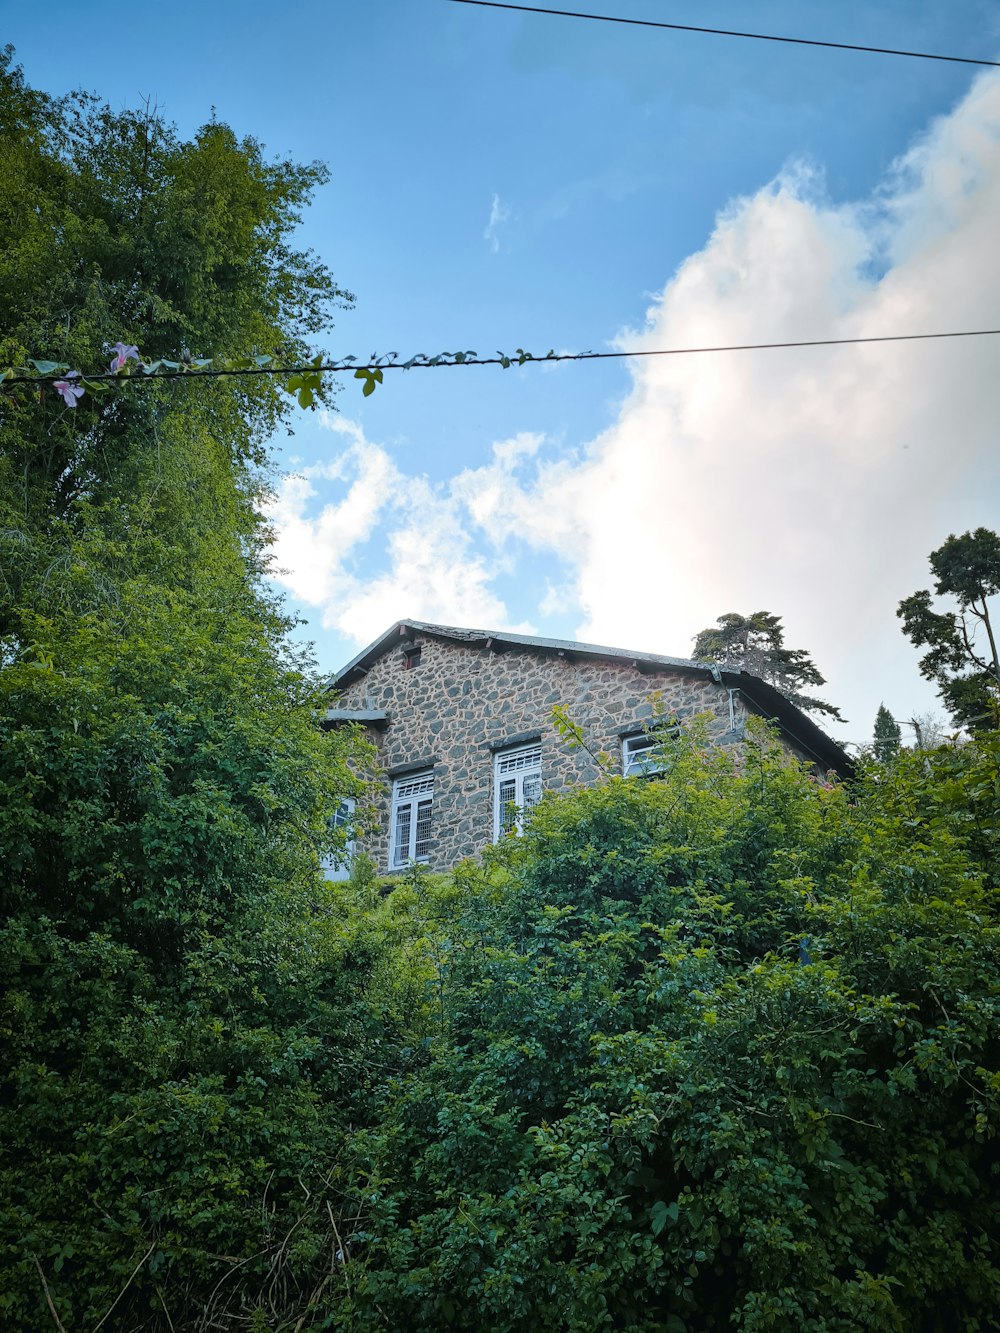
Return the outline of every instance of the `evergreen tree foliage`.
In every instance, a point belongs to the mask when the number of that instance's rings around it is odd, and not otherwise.
[[[876,717],[874,728],[873,749],[876,759],[882,763],[887,763],[899,752],[901,741],[901,730],[889,711],[884,704],[880,704]]]
[[[804,687],[824,684],[825,680],[806,651],[787,648],[784,643],[784,631],[780,616],[761,611],[748,616],[728,613],[718,618],[716,626],[703,629],[695,638],[693,656],[697,661],[711,662],[737,670],[743,670],[770,683],[796,705],[806,711],[820,712],[839,721],[845,720],[835,706],[804,692]]]
[[[951,535],[929,558],[937,595],[953,598],[958,610],[935,612],[930,591],[918,591],[900,603],[896,614],[903,620],[903,631],[915,646],[929,648],[920,661],[921,675],[937,684],[939,694],[957,724],[974,729],[996,729],[1000,723],[1000,652],[997,641],[998,630],[991,616],[990,599],[1000,594],[1000,535],[981,527],[960,536]]]

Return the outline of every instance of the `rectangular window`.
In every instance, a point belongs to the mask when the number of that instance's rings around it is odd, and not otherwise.
[[[332,881],[342,881],[349,878],[355,847],[353,821],[355,809],[355,799],[346,797],[339,805],[335,813],[328,819],[331,829],[344,832],[346,840],[343,846],[330,856],[322,860],[321,865],[325,879]]]
[[[430,855],[431,823],[433,796],[433,773],[426,772],[394,780],[391,813],[389,865],[393,869],[403,868],[411,861],[427,862]]]
[[[519,834],[522,830],[524,814],[539,801],[541,794],[541,745],[537,743],[496,754],[494,771],[494,840],[499,841],[502,837],[512,834]]]
[[[664,773],[666,768],[662,752],[662,747],[670,733],[659,730],[628,736],[623,739],[623,773],[625,777],[646,777]]]

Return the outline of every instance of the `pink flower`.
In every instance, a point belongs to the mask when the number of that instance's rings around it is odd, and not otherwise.
[[[121,342],[116,342],[112,349],[115,355],[108,369],[112,372],[116,372],[125,366],[128,360],[132,359],[139,360],[138,347],[131,345],[127,345]]]
[[[68,371],[65,379],[54,382],[53,387],[60,395],[68,407],[75,407],[85,392],[84,387],[71,384],[68,380],[79,377],[77,371]]]

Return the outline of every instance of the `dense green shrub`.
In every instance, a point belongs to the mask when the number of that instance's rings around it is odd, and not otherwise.
[[[385,1084],[379,1123],[353,1139],[367,1216],[353,1240],[340,1306],[330,1309],[331,1326],[367,1328],[560,1329],[979,1329],[996,1326],[1000,1279],[997,1267],[997,920],[989,895],[997,798],[998,739],[864,774],[855,793],[830,788],[790,765],[767,735],[757,735],[741,765],[688,737],[663,782],[618,781],[541,805],[524,840],[460,874],[448,894],[404,905],[430,961],[419,1038],[403,1071]]]

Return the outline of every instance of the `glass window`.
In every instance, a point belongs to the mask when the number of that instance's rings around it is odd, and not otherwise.
[[[497,842],[506,835],[519,834],[522,830],[524,814],[539,801],[541,794],[541,744],[536,744],[498,753],[495,758],[494,785],[494,838]]]
[[[344,845],[331,855],[320,862],[325,878],[332,881],[342,881],[349,878],[355,849],[353,822],[356,801],[352,798],[345,798],[339,805],[336,811],[329,819],[329,824],[332,830],[343,830],[346,838]]]
[[[664,773],[666,767],[662,751],[662,747],[669,733],[662,731],[644,732],[623,738],[623,774],[627,777],[646,777]]]
[[[405,867],[411,861],[429,861],[430,851],[433,792],[433,773],[426,772],[395,780],[393,785],[392,808],[391,812],[389,865],[394,869]]]

